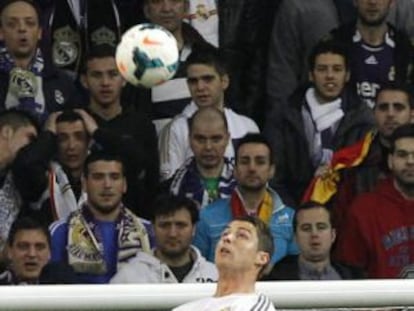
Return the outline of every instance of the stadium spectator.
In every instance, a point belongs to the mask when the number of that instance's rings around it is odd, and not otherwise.
[[[414,261],[409,250],[414,247],[410,234],[410,230],[413,225],[414,209],[413,197],[414,181],[413,175],[414,163],[414,126],[410,123],[395,129],[390,139],[390,152],[388,156],[388,163],[391,173],[388,178],[378,183],[373,191],[359,195],[351,206],[343,227],[343,232],[338,241],[338,259],[346,263],[362,268],[370,278],[397,278],[412,275]]]
[[[308,202],[301,205],[296,209],[293,223],[295,234],[295,238],[300,251],[299,255],[286,256],[280,262],[276,263],[270,273],[264,277],[267,280],[328,280],[357,279],[362,277],[362,272],[355,268],[331,261],[331,249],[336,237],[336,231],[333,220],[332,210],[321,204],[314,202]]]
[[[388,177],[390,172],[387,161],[390,145],[390,138],[396,128],[411,122],[414,106],[411,88],[405,85],[396,83],[390,83],[382,87],[377,96],[374,111],[374,115],[376,127],[366,155],[361,163],[356,166],[342,171],[340,180],[338,184],[338,192],[331,202],[337,218],[338,236],[342,231],[343,221],[346,217],[347,212],[355,197],[366,192],[373,191],[379,181]]]
[[[143,10],[148,21],[155,24],[161,25],[172,33],[177,41],[179,52],[179,64],[177,72],[172,79],[160,85],[147,89],[138,89],[128,84],[124,94],[125,104],[131,103],[136,106],[138,111],[145,114],[150,115],[156,127],[157,133],[176,115],[180,113],[185,106],[192,100],[187,86],[185,82],[185,65],[187,57],[196,46],[210,46],[196,30],[191,26],[183,21],[188,12],[189,0],[144,0]]]
[[[378,91],[384,83],[395,81],[403,83],[413,81],[414,48],[407,34],[388,23],[387,19],[393,0],[374,1],[360,0],[355,0],[355,4],[357,9],[357,18],[356,22],[342,25],[332,31],[327,38],[336,40],[347,45],[350,56],[350,83],[355,89],[358,94],[368,107],[373,108],[375,103],[375,99]]]
[[[247,134],[239,143],[236,152],[236,161],[234,175],[237,182],[237,186],[228,199],[220,199],[209,205],[200,212],[200,220],[197,226],[194,240],[194,244],[208,260],[214,261],[215,250],[221,233],[232,220],[242,215],[251,215],[259,218],[269,225],[275,246],[275,251],[271,257],[271,263],[275,263],[288,254],[297,254],[298,250],[293,235],[292,222],[294,211],[283,203],[278,194],[268,186],[268,182],[275,173],[275,166],[274,159],[270,145],[260,134]]]
[[[22,285],[45,284],[73,284],[77,282],[76,275],[71,267],[63,264],[57,265],[48,263],[50,258],[51,246],[51,240],[49,231],[42,223],[28,217],[23,217],[15,220],[11,227],[7,243],[7,247],[8,267],[0,273],[0,285]]]
[[[214,297],[202,299],[182,305],[172,310],[174,311],[211,310],[228,310],[232,309],[237,310],[253,310],[274,311],[275,309],[271,301],[266,296],[255,292],[255,283],[260,277],[269,264],[274,248],[271,234],[266,224],[257,218],[247,216],[242,218],[237,218],[226,225],[224,230],[220,237],[216,250],[215,262],[219,273],[219,277]]]
[[[273,26],[270,36],[266,76],[267,116],[276,119],[280,116],[284,106],[288,104],[288,99],[299,86],[308,81],[309,69],[307,60],[311,50],[318,41],[332,29],[338,26],[341,21],[337,16],[341,17],[341,12],[336,6],[336,2],[342,1],[326,0],[314,0],[310,1],[296,0],[291,0],[287,1],[282,1],[278,10],[275,15]]]
[[[271,182],[272,187],[281,195],[285,202],[295,206],[299,203],[306,188],[313,177],[316,170],[319,166],[330,162],[333,152],[357,141],[365,135],[373,126],[373,119],[371,110],[363,104],[347,84],[349,77],[349,63],[345,48],[338,43],[331,41],[325,41],[317,44],[313,49],[309,57],[309,78],[313,85],[299,88],[289,99],[289,105],[284,107],[282,115],[276,119],[272,119],[266,126],[265,133],[275,151],[278,167],[278,173]]]
[[[281,0],[240,0],[236,1],[214,0],[204,0],[202,1],[189,1],[188,22],[210,43],[221,50],[228,63],[228,69],[231,80],[226,91],[226,100],[231,108],[237,112],[252,118],[260,125],[264,116],[265,79],[262,79],[266,69],[266,58],[272,19]]]
[[[80,209],[74,212],[65,220],[58,221],[52,224],[50,228],[52,239],[52,261],[67,263],[72,266],[82,283],[107,283],[120,268],[139,251],[150,252],[152,241],[151,237],[152,231],[151,225],[148,221],[136,216],[122,204],[122,196],[127,188],[123,163],[119,156],[106,153],[91,153],[85,161],[82,179],[82,185],[87,195],[87,201]]]
[[[50,258],[50,234],[47,228],[40,223],[28,218],[18,218],[11,226],[7,241],[7,256],[9,260],[9,267],[0,274],[0,285],[6,285],[37,284],[43,267],[47,264]]]
[[[1,83],[0,94],[1,110],[15,108],[30,112],[42,122],[46,120],[50,113],[71,105],[78,105],[76,89],[71,79],[61,72],[54,68],[48,55],[43,55],[38,45],[40,41],[42,33],[39,22],[40,13],[36,4],[30,0],[8,0],[1,3],[0,10],[0,34],[3,40],[0,47],[0,79]]]
[[[16,185],[18,182],[18,177],[11,168],[18,152],[26,145],[37,136],[38,131],[36,121],[26,112],[12,109],[0,112],[0,190],[0,200],[1,204],[0,215],[0,261],[3,260],[3,251],[6,243],[10,228],[12,224],[23,209],[23,202],[22,197]]]
[[[152,221],[156,246],[150,254],[142,252],[138,252],[135,258],[131,259],[111,280],[111,283],[195,283],[216,282],[218,277],[216,268],[213,263],[207,262],[196,247],[192,246],[191,243],[195,230],[196,222],[198,221],[199,213],[197,204],[192,200],[187,198],[170,195],[161,195],[155,201]]]
[[[190,146],[194,156],[187,160],[181,168],[179,168],[170,180],[165,183],[169,185],[169,190],[172,193],[190,198],[198,202],[200,208],[202,208],[220,198],[228,198],[235,187],[236,182],[233,176],[233,171],[234,167],[232,161],[224,156],[225,150],[229,140],[229,136],[226,119],[223,112],[213,107],[201,107],[188,121]]]
[[[122,155],[126,168],[126,173],[128,188],[124,198],[124,204],[136,214],[149,219],[151,212],[149,207],[156,194],[159,180],[159,166],[156,130],[148,116],[135,112],[133,107],[121,104],[121,96],[125,82],[118,71],[115,61],[115,49],[108,45],[101,45],[89,50],[85,58],[85,66],[81,76],[81,81],[89,93],[88,108],[97,125],[99,130],[92,129],[90,134],[100,136],[95,138],[95,147],[115,151]]]
[[[40,133],[38,138],[34,140],[20,152],[16,158],[13,168],[14,175],[17,177],[16,184],[22,196],[23,200],[29,204],[31,216],[41,219],[49,224],[58,219],[64,219],[73,211],[78,210],[78,204],[86,200],[81,184],[81,176],[83,165],[89,149],[90,137],[81,115],[71,110],[63,112],[55,112],[50,115],[45,125],[45,130]]]
[[[194,51],[187,59],[186,67],[187,75],[187,82],[191,93],[192,101],[163,131],[159,138],[159,144],[161,168],[161,178],[166,179],[170,178],[180,166],[181,166],[193,155],[189,143],[188,120],[199,107],[211,106],[223,111],[227,120],[228,130],[231,139],[228,144],[226,149],[225,156],[230,159],[234,159],[234,147],[239,139],[249,132],[259,132],[258,128],[254,121],[244,116],[237,114],[232,110],[225,107],[224,93],[229,84],[230,78],[227,71],[225,62],[218,50],[212,49],[199,49]]]

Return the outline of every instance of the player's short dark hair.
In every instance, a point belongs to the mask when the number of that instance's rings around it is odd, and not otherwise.
[[[103,161],[107,162],[114,161],[120,163],[121,165],[122,170],[121,170],[123,175],[125,175],[125,166],[122,158],[118,153],[102,151],[103,150],[95,150],[97,151],[93,151],[86,157],[83,168],[83,174],[87,179],[89,172],[89,168],[90,164],[91,164],[98,161]]]
[[[40,129],[39,124],[34,116],[28,112],[21,110],[14,109],[4,110],[0,112],[0,129],[4,126],[10,126],[14,131],[22,127],[33,126],[38,132]]]
[[[406,83],[394,81],[390,82],[388,82],[383,84],[377,92],[375,102],[377,102],[379,94],[384,91],[399,91],[404,93],[407,95],[410,108],[410,109],[414,109],[414,90],[412,86]],[[374,108],[375,109],[376,107],[376,103]]]
[[[199,46],[197,45],[193,48],[191,53],[186,60],[185,65],[186,71],[190,65],[198,65],[202,64],[203,65],[212,66],[219,74],[221,76],[228,74],[228,70],[226,61],[224,56],[220,50],[216,48],[212,47],[204,46]]]
[[[116,52],[116,48],[108,44],[100,44],[98,45],[92,46],[87,52],[82,62],[81,71],[82,74],[86,74],[88,67],[87,69],[88,62],[94,59],[99,59],[103,58],[114,57],[115,59]]]

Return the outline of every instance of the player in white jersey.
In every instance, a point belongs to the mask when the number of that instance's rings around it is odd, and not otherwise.
[[[216,248],[215,260],[219,275],[216,291],[214,296],[185,304],[172,310],[175,311],[191,311],[195,310],[200,311],[274,311],[275,309],[271,301],[267,297],[262,294],[256,293],[255,288],[256,280],[260,277],[270,261],[271,255],[273,252],[273,240],[267,225],[257,218],[248,216],[232,220],[223,232]]]

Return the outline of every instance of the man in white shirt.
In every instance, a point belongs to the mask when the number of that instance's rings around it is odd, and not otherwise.
[[[151,255],[144,252],[140,252],[132,259],[111,279],[111,283],[193,283],[216,282],[218,277],[217,270],[213,263],[207,262],[196,247],[190,245],[194,234],[196,222],[198,221],[199,214],[197,205],[193,200],[173,195],[162,195],[154,202],[153,216],[152,220],[157,248],[156,246]]]
[[[215,261],[219,274],[219,279],[214,297],[205,298],[200,300],[188,303],[173,309],[173,311],[184,311],[188,310],[207,311],[217,311],[221,310],[244,311],[252,310],[263,311],[274,311],[275,309],[271,301],[265,296],[255,292],[255,283],[267,266],[273,252],[273,241],[269,230],[265,223],[258,219],[250,216],[247,216],[230,222],[222,234],[216,249]]]
[[[187,59],[187,82],[192,98],[192,102],[186,106],[180,115],[176,116],[170,124],[166,126],[160,134],[159,143],[161,170],[161,179],[165,180],[171,177],[179,167],[183,165],[185,161],[193,155],[190,147],[189,140],[188,120],[199,107],[206,107],[211,106],[223,111],[226,117],[229,132],[231,138],[226,149],[225,156],[231,159],[234,158],[234,145],[241,137],[250,132],[260,132],[254,121],[247,117],[238,114],[229,108],[225,108],[224,97],[224,92],[228,88],[230,80],[226,66],[218,51],[212,48],[207,49],[202,49],[194,50]]]

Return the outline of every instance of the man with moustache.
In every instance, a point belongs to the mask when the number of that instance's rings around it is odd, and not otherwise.
[[[351,206],[343,227],[344,230],[338,241],[338,259],[345,263],[358,267],[364,270],[370,278],[385,278],[412,277],[414,262],[411,254],[414,244],[411,234],[414,222],[414,127],[411,123],[395,129],[390,138],[390,147],[388,157],[388,165],[391,172],[389,177],[379,182],[373,191],[364,193],[357,197]]]
[[[261,134],[248,134],[240,140],[236,150],[236,160],[234,174],[237,184],[230,197],[216,201],[201,210],[200,217],[193,243],[209,261],[214,261],[215,251],[219,238],[226,226],[235,218],[247,215],[254,216],[262,220],[270,227],[275,249],[270,258],[272,264],[289,254],[297,254],[298,250],[293,235],[292,222],[294,210],[284,204],[278,193],[268,186],[268,182],[276,172],[276,168],[272,149],[266,139]]]
[[[70,214],[67,219],[53,223],[50,228],[52,240],[52,252],[51,261],[67,263],[72,266],[82,283],[108,283],[111,278],[125,262],[135,256],[138,251],[150,252],[152,240],[149,235],[151,229],[150,222],[136,216],[122,204],[122,197],[127,188],[124,166],[120,157],[109,153],[96,152],[89,155],[85,161],[82,177],[82,186],[87,195],[87,200],[80,209]]]

